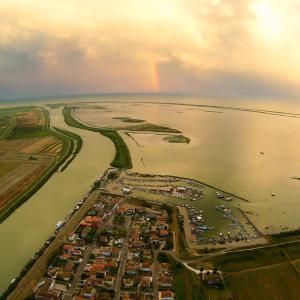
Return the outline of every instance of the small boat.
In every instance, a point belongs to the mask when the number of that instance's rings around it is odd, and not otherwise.
[[[64,221],[59,221],[56,225],[56,230],[60,229],[64,224]]]
[[[264,152],[260,151],[260,154],[263,155],[264,155]]]

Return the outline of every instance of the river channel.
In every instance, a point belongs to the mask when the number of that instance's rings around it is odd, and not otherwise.
[[[56,172],[39,191],[32,196],[28,201],[19,208],[4,222],[0,225],[0,294],[19,273],[24,266],[34,254],[39,249],[54,230],[56,224],[59,220],[64,219],[66,215],[84,195],[87,191],[92,183],[107,169],[114,155],[114,147],[110,140],[97,133],[69,127],[64,121],[61,109],[50,109],[51,125],[77,133],[82,137],[83,141],[82,149],[72,163],[62,172]]]

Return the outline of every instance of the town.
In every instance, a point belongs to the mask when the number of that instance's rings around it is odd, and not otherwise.
[[[147,207],[126,203],[125,197],[100,192],[96,202],[80,222],[75,230],[68,233],[62,245],[50,264],[45,274],[32,289],[32,293],[35,299],[156,299],[175,299],[172,289],[172,269],[170,263],[160,263],[157,256],[159,249],[170,249],[173,244],[173,235],[169,228],[170,217],[167,211],[163,209],[162,205]]]

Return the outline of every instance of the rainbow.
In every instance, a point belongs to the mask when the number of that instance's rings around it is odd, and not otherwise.
[[[160,88],[160,80],[159,71],[157,67],[157,64],[153,62],[150,62],[150,72],[151,86],[153,91],[155,92],[159,92]]]

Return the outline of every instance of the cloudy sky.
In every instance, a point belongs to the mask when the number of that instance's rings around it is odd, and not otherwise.
[[[300,97],[300,0],[115,0],[111,1],[97,0],[0,0],[0,98],[7,98],[92,93],[121,92],[185,92],[205,94],[280,97]]]

